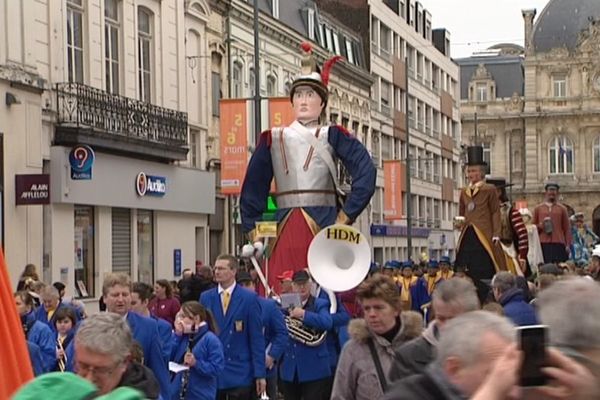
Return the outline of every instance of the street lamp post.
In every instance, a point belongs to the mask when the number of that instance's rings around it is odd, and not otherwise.
[[[260,52],[259,39],[259,0],[254,0],[254,12],[253,16],[254,32],[254,75],[255,80],[254,107],[254,137],[255,145],[258,144],[261,130],[261,104],[260,81],[260,63],[259,56]]]
[[[407,220],[407,259],[411,259],[412,251],[412,205],[411,182],[410,159],[410,125],[408,116],[409,110],[409,74],[408,55],[405,58],[405,99],[406,115],[405,120],[406,142],[406,149],[405,153],[406,165],[406,186]]]

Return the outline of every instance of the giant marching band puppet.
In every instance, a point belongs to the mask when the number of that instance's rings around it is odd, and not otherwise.
[[[468,276],[472,279],[477,289],[480,301],[484,302],[490,290],[488,285],[497,271],[506,269],[502,250],[499,246],[501,235],[501,216],[500,205],[495,186],[484,182],[485,173],[483,168],[487,165],[483,159],[483,148],[479,146],[469,146],[467,150],[467,177],[469,181],[468,185],[461,191],[459,201],[459,215],[465,218],[457,247],[457,254],[455,263],[456,267],[466,267]]]
[[[271,185],[271,181],[275,178],[278,228],[277,237],[270,250],[268,285],[278,291],[277,275],[289,270],[296,271],[307,267],[307,252],[312,239],[319,230],[334,223],[351,224],[359,215],[370,201],[375,189],[376,170],[368,152],[361,142],[339,125],[329,126],[322,121],[323,111],[327,105],[329,72],[340,57],[335,57],[324,63],[322,73],[315,61],[309,44],[303,43],[302,48],[304,52],[301,75],[293,82],[290,92],[290,98],[296,120],[286,128],[275,128],[262,132],[258,145],[250,160],[242,188],[240,206],[243,230],[253,242],[256,238],[255,223],[261,220],[265,208]],[[339,201],[336,160],[340,160],[352,179],[351,189],[342,205]]]

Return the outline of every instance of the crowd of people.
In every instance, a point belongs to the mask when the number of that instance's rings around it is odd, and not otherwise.
[[[69,370],[94,384],[100,394],[107,394],[122,386],[137,389],[145,399],[257,399],[261,398],[357,400],[394,399],[509,399],[513,398],[584,399],[600,398],[600,342],[596,334],[600,328],[600,289],[593,277],[545,263],[531,281],[505,271],[496,273],[490,284],[490,297],[482,304],[472,279],[459,270],[455,271],[447,259],[431,260],[423,275],[419,264],[388,262],[381,268],[374,268],[356,289],[338,295],[338,310],[330,310],[329,299],[305,270],[280,275],[281,298],[269,299],[257,295],[257,276],[231,255],[219,256],[209,276],[206,265],[190,271],[175,285],[180,291],[172,294],[171,285],[132,283],[127,275],[113,273],[105,278],[102,290],[106,311],[87,316],[80,303],[62,297],[56,287],[43,285],[39,293],[31,294],[32,280],[15,293],[15,304],[21,316],[30,351],[31,361],[40,380],[54,370],[70,378]],[[541,323],[548,326],[549,344],[544,372],[550,378],[547,385],[532,389],[519,388],[519,364],[522,360],[515,327]],[[288,319],[298,320],[307,332],[326,332],[324,341],[298,337]],[[183,300],[180,288],[201,287],[195,300]],[[282,309],[282,297],[296,294],[299,302]],[[24,399],[36,380],[21,390]],[[592,255],[592,263],[600,263],[600,256]],[[35,295],[41,300],[36,307]]]

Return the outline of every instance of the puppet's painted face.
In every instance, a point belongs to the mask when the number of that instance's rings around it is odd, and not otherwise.
[[[318,119],[321,114],[324,105],[322,100],[316,91],[309,86],[300,86],[295,89],[292,100],[292,103],[296,119],[301,122],[310,122]]]

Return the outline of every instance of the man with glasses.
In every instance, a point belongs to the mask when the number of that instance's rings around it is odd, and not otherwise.
[[[219,328],[219,338],[223,345],[225,360],[225,369],[218,377],[217,381],[218,387],[217,400],[250,400],[254,398],[254,393],[260,397],[266,390],[265,341],[260,307],[257,295],[237,285],[235,279],[239,266],[238,260],[233,255],[223,254],[217,257],[214,269],[215,280],[219,287],[201,293],[200,303],[212,313]]]
[[[82,323],[74,339],[75,353],[74,367],[77,374],[91,382],[98,388],[100,395],[106,394],[119,387],[131,387],[140,391],[149,399],[159,399],[160,388],[156,379],[149,369],[131,360],[131,353],[134,343],[131,330],[126,320],[117,314],[108,312],[92,315]]]

